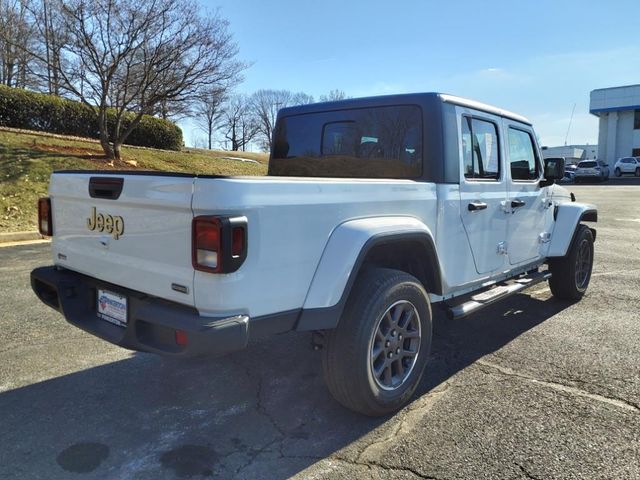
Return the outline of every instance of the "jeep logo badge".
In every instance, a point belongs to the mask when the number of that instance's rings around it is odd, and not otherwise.
[[[114,216],[97,212],[96,207],[93,207],[90,215],[87,219],[86,224],[87,228],[91,231],[105,232],[111,234],[114,239],[117,240],[124,234],[124,219],[120,216]]]

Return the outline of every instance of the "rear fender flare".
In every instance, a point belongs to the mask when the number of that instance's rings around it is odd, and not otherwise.
[[[434,238],[429,228],[421,221],[413,217],[376,217],[348,221],[338,226],[332,233],[325,248],[309,288],[296,329],[300,331],[329,329],[336,327],[354,282],[369,251],[377,245],[400,240],[416,241],[422,243],[435,258],[438,283],[442,277],[436,255]]]

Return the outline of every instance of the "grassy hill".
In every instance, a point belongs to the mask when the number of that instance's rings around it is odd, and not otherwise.
[[[70,169],[109,170],[151,170],[226,175],[266,175],[268,155],[259,153],[214,151],[195,149],[186,149],[181,152],[124,147],[122,162],[110,163],[104,158],[100,145],[94,141],[50,136],[38,133],[22,133],[0,130],[0,232],[36,230],[36,199],[47,194],[49,177],[54,170]]]

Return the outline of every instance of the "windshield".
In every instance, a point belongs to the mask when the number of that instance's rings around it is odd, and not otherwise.
[[[349,178],[418,178],[422,172],[422,117],[420,107],[412,105],[343,110],[303,114],[281,118],[276,126],[272,156],[269,168],[269,175],[338,177]]]

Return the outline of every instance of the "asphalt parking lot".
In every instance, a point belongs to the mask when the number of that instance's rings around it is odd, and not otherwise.
[[[545,283],[462,321],[452,322],[437,316],[432,358],[417,396],[407,408],[389,418],[373,419],[351,414],[331,399],[322,380],[318,353],[311,350],[308,334],[285,334],[252,345],[246,350],[224,358],[178,361],[121,350],[68,325],[59,314],[41,304],[30,291],[28,273],[36,266],[50,263],[47,244],[0,248],[0,479],[157,479],[240,478],[245,479],[324,478],[400,479],[521,478],[640,478],[640,187],[611,182],[606,185],[567,186],[582,201],[597,203],[599,211],[594,272],[587,296],[576,305],[554,300]]]

